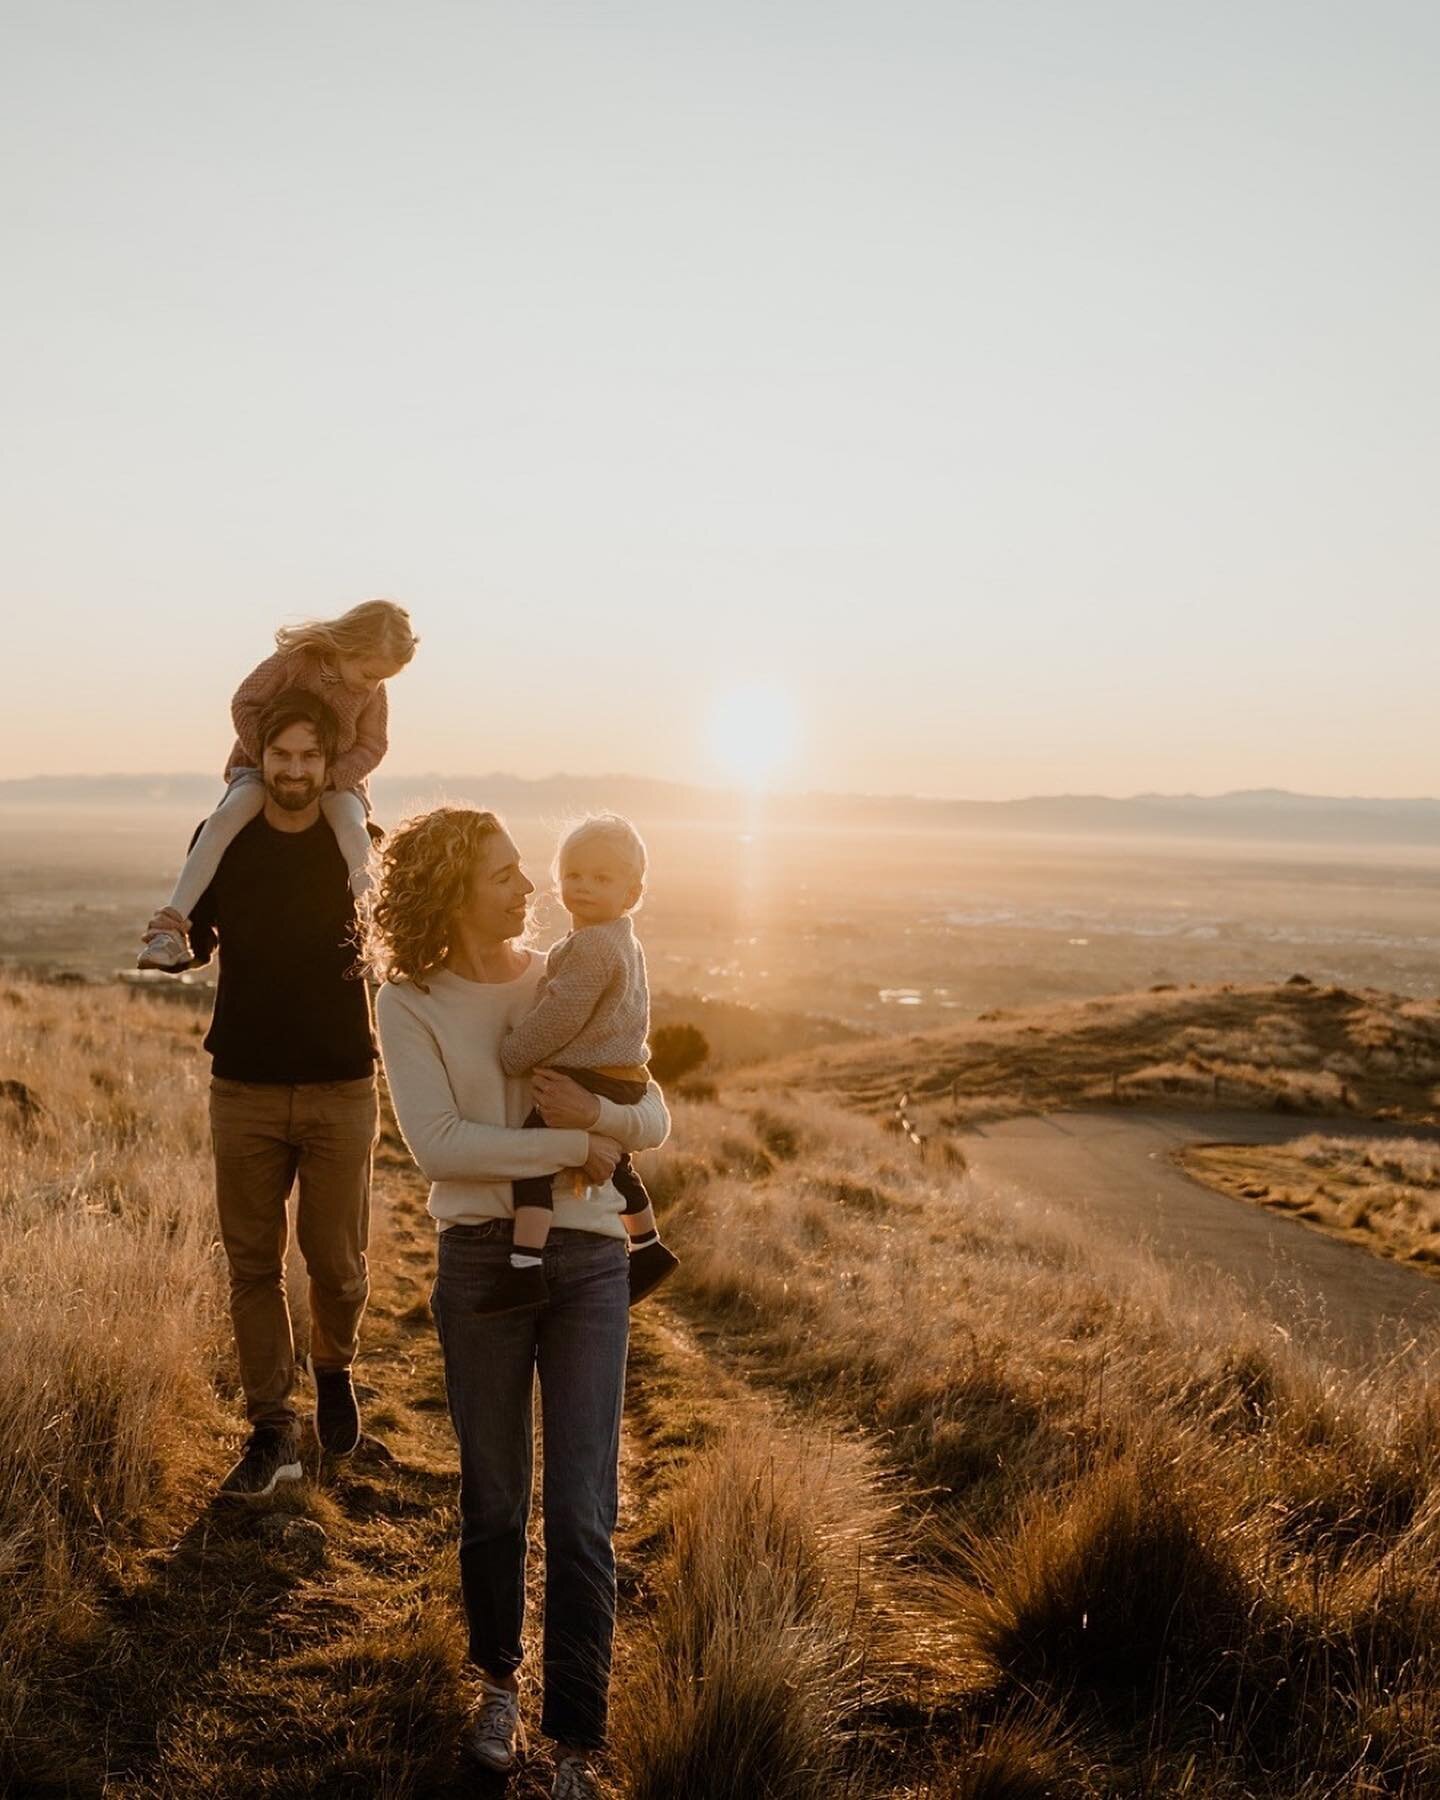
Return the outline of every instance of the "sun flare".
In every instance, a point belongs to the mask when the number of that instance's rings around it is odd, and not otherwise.
[[[708,712],[708,742],[713,759],[731,778],[747,788],[758,789],[767,786],[793,756],[800,734],[794,701],[784,691],[764,683],[751,682],[717,693]]]

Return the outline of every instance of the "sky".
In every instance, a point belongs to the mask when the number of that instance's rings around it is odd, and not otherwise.
[[[382,0],[9,0],[0,12],[0,369],[6,416],[0,489],[0,774],[220,769],[229,745],[228,697],[282,625],[386,594],[410,607],[422,646],[392,687],[390,772],[622,772],[720,784],[745,771],[743,694],[759,689],[773,727],[772,786],[976,797],[1276,786],[1326,793],[1433,794],[1440,545],[1440,233],[1440,8],[1354,0],[656,0],[656,4]]]

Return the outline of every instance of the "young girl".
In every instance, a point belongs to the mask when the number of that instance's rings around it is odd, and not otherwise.
[[[629,915],[642,899],[646,862],[645,847],[634,827],[616,815],[597,815],[580,822],[560,842],[555,867],[563,902],[572,919],[573,931],[550,950],[535,1008],[501,1043],[501,1062],[508,1076],[522,1075],[542,1064],[570,1077],[587,1090],[621,1104],[638,1104],[647,1088],[649,1001],[645,961]],[[551,1222],[553,1176],[516,1180],[513,1185],[514,1223],[510,1264],[478,1311],[503,1312],[543,1303],[549,1295],[541,1258]],[[626,1202],[622,1216],[630,1241],[629,1275],[631,1304],[644,1297],[677,1266],[678,1260],[660,1240],[650,1199],[626,1154],[611,1178]],[[541,1113],[532,1110],[524,1125],[542,1127]]]
[[[233,696],[231,711],[238,736],[225,768],[226,793],[217,809],[204,824],[183,866],[167,906],[186,920],[215,875],[228,845],[263,809],[265,800],[257,726],[267,703],[289,688],[300,688],[321,696],[333,710],[339,725],[337,753],[320,806],[344,856],[356,897],[369,889],[368,779],[387,749],[387,700],[384,684],[408,664],[417,645],[406,610],[391,601],[375,600],[359,604],[337,619],[281,628],[276,634],[277,651],[247,676]],[[139,968],[181,969],[192,961],[190,946],[180,932],[164,932],[150,939],[137,960]]]

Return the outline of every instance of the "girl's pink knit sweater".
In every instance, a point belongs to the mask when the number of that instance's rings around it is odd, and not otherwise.
[[[227,783],[239,768],[260,768],[259,720],[269,702],[290,688],[301,688],[322,698],[333,710],[339,725],[337,755],[330,771],[330,785],[337,790],[355,789],[368,801],[367,778],[383,758],[388,746],[387,728],[388,706],[384,682],[371,693],[352,689],[340,677],[337,671],[311,650],[301,649],[273,654],[248,675],[232,697],[232,717],[238,736],[223,773]]]

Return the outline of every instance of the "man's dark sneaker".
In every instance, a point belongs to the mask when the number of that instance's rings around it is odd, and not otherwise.
[[[319,1446],[326,1454],[339,1457],[351,1454],[360,1442],[361,1422],[350,1370],[318,1370],[311,1357],[308,1361],[309,1372],[315,1387],[314,1429]]]
[[[259,1499],[271,1495],[280,1482],[299,1480],[302,1473],[298,1442],[293,1429],[276,1425],[260,1425],[254,1429],[242,1455],[222,1481],[219,1490],[220,1496],[244,1499]]]
[[[656,1241],[631,1252],[628,1261],[629,1288],[629,1305],[633,1306],[648,1295],[678,1267],[679,1260],[663,1243]]]
[[[481,1315],[494,1315],[544,1305],[549,1299],[548,1284],[540,1265],[517,1267],[507,1264],[498,1274],[489,1293],[476,1304],[475,1311]]]

